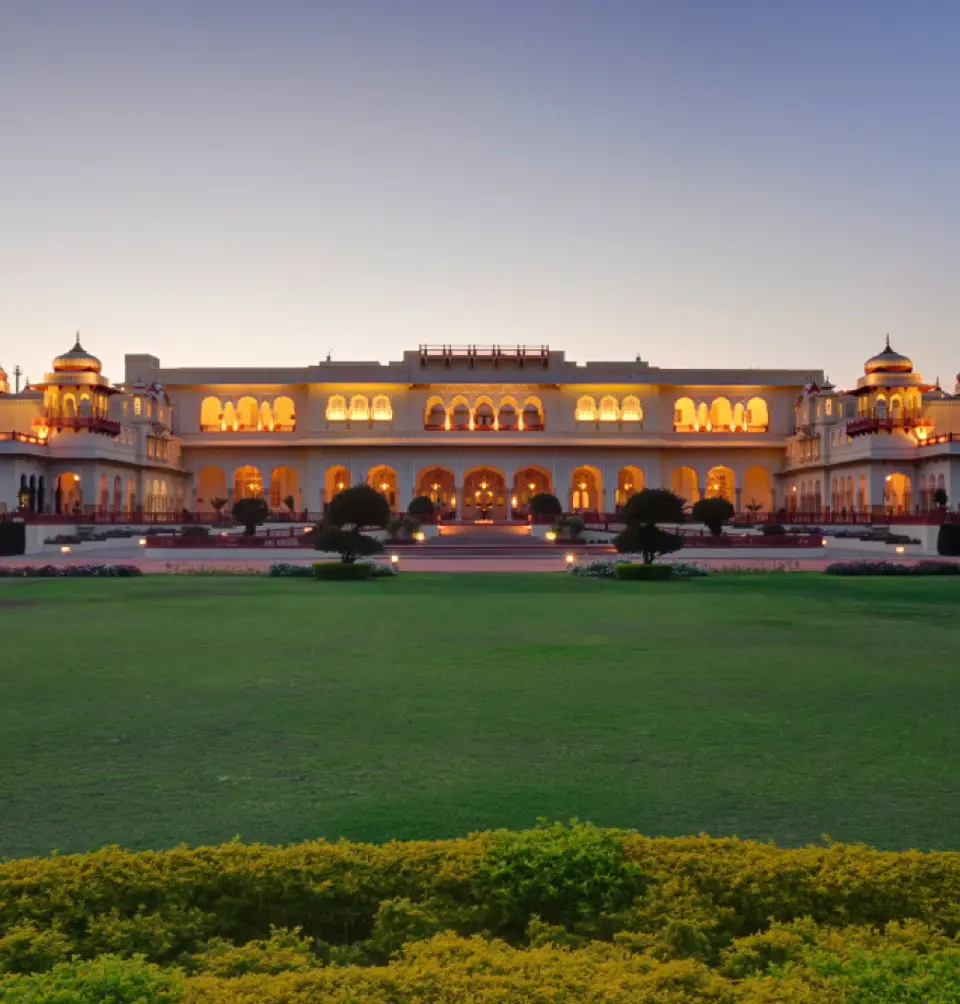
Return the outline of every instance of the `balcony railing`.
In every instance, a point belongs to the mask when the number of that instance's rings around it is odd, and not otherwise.
[[[495,345],[486,346],[470,345],[428,345],[424,344],[419,346],[420,366],[425,367],[431,362],[439,362],[448,367],[457,361],[465,361],[471,368],[479,360],[491,360],[497,367],[502,362],[513,362],[522,367],[527,364],[538,364],[545,368],[549,365],[549,347],[545,345],[532,346],[516,345],[511,346]]]
[[[425,424],[424,430],[430,432],[458,431],[463,432],[511,432],[526,431],[541,432],[545,430],[545,425],[541,423],[525,423],[522,429],[517,425],[501,425],[497,428],[493,425],[476,425],[471,429],[469,424],[452,424],[448,430],[445,426]]]
[[[285,424],[275,423],[272,428],[265,428],[261,425],[249,425],[242,423],[238,423],[234,426],[226,427],[219,423],[217,424],[203,424],[199,427],[201,432],[210,433],[214,432],[218,433],[247,432],[290,432],[295,431],[295,424]]]
[[[911,430],[919,428],[932,428],[934,423],[932,419],[915,416],[883,417],[873,416],[866,416],[849,421],[846,426],[847,433],[850,437],[868,434],[873,434],[883,431],[891,432],[895,430]]]
[[[0,441],[11,441],[34,445],[47,445],[47,440],[38,436],[14,431],[9,432],[0,432]]]
[[[121,429],[121,423],[102,416],[53,416],[48,420],[51,427],[61,430],[67,430],[78,431],[82,430],[114,436],[120,435]]]

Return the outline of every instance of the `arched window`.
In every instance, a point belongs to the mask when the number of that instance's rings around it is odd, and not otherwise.
[[[887,401],[885,395],[879,394],[876,399],[875,410],[877,418],[881,420],[887,418]]]
[[[497,423],[500,430],[515,430],[518,426],[519,418],[516,405],[512,399],[504,399],[500,404],[497,419]]]
[[[134,413],[136,416],[140,416],[142,412],[142,399],[138,396],[134,398]]]
[[[709,416],[710,427],[712,431],[731,431],[733,426],[733,414],[730,401],[726,397],[721,397],[714,400],[711,405]]]
[[[446,409],[440,399],[433,399],[428,405],[425,415],[425,429],[432,431],[438,431],[446,428],[447,416]]]
[[[616,398],[612,396],[605,396],[600,399],[599,416],[601,421],[608,422],[612,422],[617,421],[619,413],[618,403]]]
[[[392,408],[390,398],[385,395],[378,395],[373,398],[372,412],[374,421],[392,421]]]
[[[545,427],[545,417],[543,409],[538,399],[534,398],[528,398],[524,403],[522,416],[523,428],[527,430],[539,431],[543,431]]]
[[[747,427],[748,431],[763,432],[768,431],[769,423],[769,413],[767,403],[763,398],[757,397],[753,397],[747,402],[746,419]]]
[[[351,421],[368,421],[370,416],[368,399],[363,395],[355,395],[351,398],[350,407],[350,417]]]
[[[597,417],[596,401],[591,396],[583,396],[577,401],[576,414],[576,421],[595,421]]]
[[[225,431],[237,431],[239,426],[236,409],[231,401],[227,401],[224,407],[222,427]]]
[[[697,420],[695,406],[693,400],[688,397],[682,397],[676,401],[674,411],[674,430],[680,432],[695,431]]]
[[[451,418],[453,429],[462,431],[471,428],[471,420],[470,411],[466,401],[460,400],[454,406]]]
[[[273,419],[274,429],[278,431],[294,431],[296,424],[296,412],[293,400],[287,396],[281,396],[276,398],[273,404]]]
[[[257,400],[251,396],[243,396],[237,403],[236,409],[237,413],[237,418],[240,428],[246,430],[255,430],[259,427],[260,413],[260,409]]]
[[[346,399],[341,395],[332,395],[328,400],[326,411],[326,417],[328,421],[346,421]]]
[[[624,398],[622,402],[622,421],[638,422],[642,420],[643,414],[639,399],[635,396],[630,395]]]
[[[494,429],[495,418],[492,405],[488,401],[483,401],[477,405],[475,413],[474,426],[477,429]]]

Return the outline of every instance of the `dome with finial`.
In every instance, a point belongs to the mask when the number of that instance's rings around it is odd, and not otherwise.
[[[884,350],[866,361],[865,371],[868,375],[874,373],[911,373],[913,369],[913,363],[909,358],[896,352],[891,347],[888,334]]]
[[[59,356],[53,361],[53,369],[55,373],[68,372],[82,372],[101,373],[101,361],[85,351],[80,344],[79,332],[78,331],[75,344],[70,351]]]

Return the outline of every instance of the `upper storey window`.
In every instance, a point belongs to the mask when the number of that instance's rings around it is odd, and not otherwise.
[[[597,417],[597,412],[596,403],[592,397],[588,396],[583,396],[577,401],[576,414],[576,421],[595,421]]]
[[[390,398],[384,395],[378,395],[373,398],[372,411],[374,421],[391,421],[393,417]]]
[[[600,400],[599,419],[604,422],[616,422],[619,416],[619,411],[617,399],[611,396],[605,396]]]
[[[545,428],[543,408],[539,398],[531,396],[523,400],[522,410],[517,398],[509,396],[496,399],[486,396],[479,397],[471,402],[466,396],[458,396],[447,402],[439,397],[432,397],[427,401],[424,412],[424,429],[428,431],[450,430],[455,431],[478,431],[501,432],[541,431]]]
[[[351,421],[368,421],[370,416],[368,399],[363,395],[355,395],[351,398],[350,407],[350,417]]]
[[[642,421],[643,416],[643,412],[638,398],[634,396],[628,396],[623,399],[622,406],[622,421],[635,422]]]
[[[696,403],[689,396],[676,400],[674,412],[674,431],[679,432],[739,433],[748,432],[767,432],[769,424],[769,415],[766,401],[759,397],[733,403],[726,397],[715,398],[708,404],[706,400]]]
[[[326,412],[326,417],[328,421],[345,421],[347,416],[346,413],[346,399],[341,395],[333,395],[328,400]]]

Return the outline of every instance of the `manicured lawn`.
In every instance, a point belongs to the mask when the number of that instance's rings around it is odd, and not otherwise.
[[[734,834],[795,844],[830,837],[887,847],[960,848],[959,581],[833,579],[820,575],[729,576],[667,584],[612,583],[557,575],[406,575],[388,582],[320,584],[305,580],[157,577],[120,581],[0,582],[0,856],[80,850],[112,842],[135,848],[230,839],[284,842],[320,835],[366,839],[437,837],[570,816],[657,834]]]

